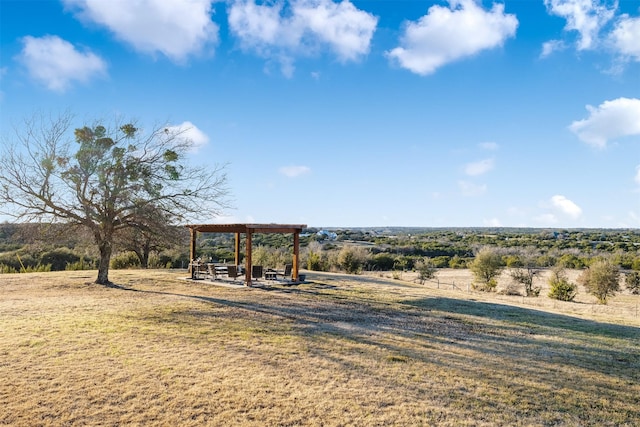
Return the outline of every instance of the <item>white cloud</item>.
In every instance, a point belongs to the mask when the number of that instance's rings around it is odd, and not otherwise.
[[[481,148],[488,151],[493,151],[498,150],[499,146],[497,143],[493,142],[485,142],[479,144],[480,148]]]
[[[598,40],[598,35],[603,26],[612,19],[617,8],[617,1],[597,0],[545,0],[544,2],[549,13],[566,19],[565,31],[577,31],[579,34],[579,39],[577,43],[577,50],[592,49]],[[607,3],[611,4],[610,8]]]
[[[640,17],[632,18],[625,14],[623,14],[619,19],[610,35],[610,40],[616,51],[618,53],[625,58],[629,58],[636,61],[640,61]]]
[[[178,125],[170,126],[167,129],[169,133],[179,135],[179,137],[189,141],[192,144],[191,151],[195,153],[202,147],[209,142],[209,137],[192,123],[190,121],[186,121]]]
[[[582,141],[600,148],[606,147],[608,141],[619,137],[635,135],[640,135],[640,99],[630,98],[619,98],[611,101],[606,101],[596,108],[588,105],[589,118],[578,121],[574,121],[569,127]]]
[[[460,190],[464,196],[479,196],[484,194],[487,190],[487,186],[484,184],[476,184],[472,182],[460,180],[458,184]]]
[[[552,40],[545,42],[542,46],[542,51],[539,58],[545,58],[549,56],[553,53],[559,51],[566,50],[567,46],[563,41],[559,40]]]
[[[561,195],[555,195],[551,198],[550,202],[553,208],[562,213],[574,219],[576,219],[582,215],[582,209],[576,204],[572,201]]]
[[[285,167],[281,167],[279,170],[280,173],[290,178],[296,177],[302,175],[307,174],[311,172],[310,168],[306,166],[287,166]]]
[[[466,165],[465,169],[465,173],[470,176],[476,176],[484,174],[488,172],[493,169],[495,164],[494,159],[490,158],[471,163]]]
[[[515,36],[518,21],[514,14],[504,14],[504,5],[495,3],[490,11],[484,10],[475,0],[449,0],[450,7],[434,5],[429,8],[427,14],[415,22],[405,22],[404,33],[401,38],[401,45],[387,52],[387,56],[398,63],[402,67],[421,75],[427,75],[435,72],[439,67],[462,58],[471,56],[483,50],[502,46],[507,38]]]
[[[76,16],[83,21],[96,23],[109,29],[119,39],[131,45],[138,51],[151,54],[159,52],[176,62],[184,62],[188,56],[202,52],[206,46],[217,43],[219,27],[211,20],[211,0],[102,0],[63,0],[66,6],[75,12]]]
[[[49,35],[39,38],[27,36],[22,38],[23,48],[17,59],[27,68],[31,77],[43,84],[49,89],[63,93],[75,81],[84,83],[88,82],[91,78],[106,75],[107,66],[104,60],[95,54],[87,50],[82,52],[76,49],[71,43],[56,36]]]
[[[354,5],[347,0],[336,3],[332,1],[317,0],[313,1],[306,0],[294,2],[294,12],[296,17],[303,22],[305,27],[322,41],[328,44],[341,61],[356,60],[369,52],[371,39],[376,28],[378,19],[369,13],[356,9]]]
[[[242,48],[252,50],[262,57],[276,60],[282,64],[284,75],[291,75],[293,71],[293,58],[298,55],[311,55],[323,48],[328,48],[343,62],[357,60],[369,53],[371,40],[377,25],[378,18],[364,11],[358,9],[348,0],[337,3],[331,0],[292,0],[286,3],[291,7],[285,8],[285,2],[279,2],[259,5],[253,0],[234,0],[228,10],[230,30],[240,39]]]

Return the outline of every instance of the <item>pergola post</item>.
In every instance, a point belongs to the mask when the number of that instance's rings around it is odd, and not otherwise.
[[[239,266],[240,256],[240,234],[241,233],[237,232],[235,234],[235,265],[238,266]]]
[[[190,258],[188,271],[190,275],[192,273],[191,268],[192,270],[192,263],[195,259],[196,253],[196,242],[197,232],[194,228],[190,228]]]
[[[252,234],[250,230],[247,230],[246,237],[246,253],[245,278],[245,282],[246,286],[251,286],[252,274]]]
[[[292,280],[296,282],[298,281],[299,263],[299,232],[295,230],[294,235],[294,240],[293,257]]]

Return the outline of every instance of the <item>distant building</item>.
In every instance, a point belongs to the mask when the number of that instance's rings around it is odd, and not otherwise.
[[[324,230],[321,230],[316,233],[316,234],[321,237],[328,240],[336,240],[337,238],[337,234],[334,232],[332,232]]]

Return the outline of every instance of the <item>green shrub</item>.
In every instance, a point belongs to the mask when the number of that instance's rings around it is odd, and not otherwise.
[[[429,258],[419,259],[415,264],[415,268],[418,273],[418,280],[420,284],[424,284],[428,280],[433,279],[436,275],[437,271],[431,259]]]
[[[1,264],[0,262],[0,274],[9,274],[18,273],[18,270],[15,268],[11,266],[5,264]]]
[[[636,271],[625,274],[625,283],[627,288],[632,294],[636,295],[640,294],[640,272]]]
[[[356,274],[360,272],[363,265],[367,259],[367,255],[366,251],[362,248],[350,246],[346,246],[342,248],[338,255],[338,263],[341,268],[345,271],[350,274]]]
[[[306,263],[307,267],[308,270],[315,271],[321,271],[323,270],[322,265],[322,258],[320,253],[310,250],[307,255]]]
[[[35,266],[29,266],[24,269],[23,272],[29,273],[40,272],[50,272],[51,270],[51,264],[39,264]]]
[[[129,251],[127,252],[123,252],[116,255],[111,258],[110,267],[114,269],[120,269],[135,268],[140,266],[140,262],[135,252]]]
[[[449,259],[448,264],[449,268],[456,269],[462,269],[467,268],[468,263],[466,259],[461,257],[457,255],[455,255]],[[437,262],[436,265],[437,267]]]
[[[81,258],[72,251],[72,250],[65,247],[59,247],[61,248],[56,248],[43,252],[40,256],[39,262],[42,264],[50,264],[53,271],[60,271],[65,270],[68,264],[72,264],[78,261]]]
[[[554,268],[548,282],[550,286],[549,298],[565,301],[573,301],[577,293],[577,286],[569,281],[563,268]]]
[[[585,287],[588,292],[596,297],[601,304],[606,304],[609,296],[613,296],[620,289],[619,278],[619,267],[610,261],[605,259],[600,259],[593,262],[587,269],[583,271],[577,281]]]
[[[565,268],[576,269],[582,269],[585,265],[585,261],[575,255],[571,254],[564,254],[557,260],[557,264]]]
[[[474,260],[471,262],[469,267],[473,273],[475,277],[473,288],[477,290],[489,292],[494,291],[497,285],[497,281],[496,279],[501,273],[503,264],[501,256],[499,255],[491,249],[485,247],[479,251]]]
[[[391,255],[387,253],[380,253],[375,255],[371,258],[370,263],[372,269],[380,271],[388,271],[392,270],[395,262],[395,258]]]
[[[84,257],[81,257],[78,261],[70,263],[69,263],[65,266],[65,270],[70,271],[87,270],[94,269],[95,267],[94,263],[85,259]]]
[[[503,263],[509,268],[521,267],[524,265],[522,260],[521,260],[520,256],[516,255],[509,255],[503,257]]]

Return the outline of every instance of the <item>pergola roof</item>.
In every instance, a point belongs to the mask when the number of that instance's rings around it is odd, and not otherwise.
[[[192,224],[185,226],[195,231],[202,232],[233,233],[291,233],[300,232],[307,227],[306,224],[276,224],[272,223],[268,224],[250,224],[239,223],[235,224]]]

